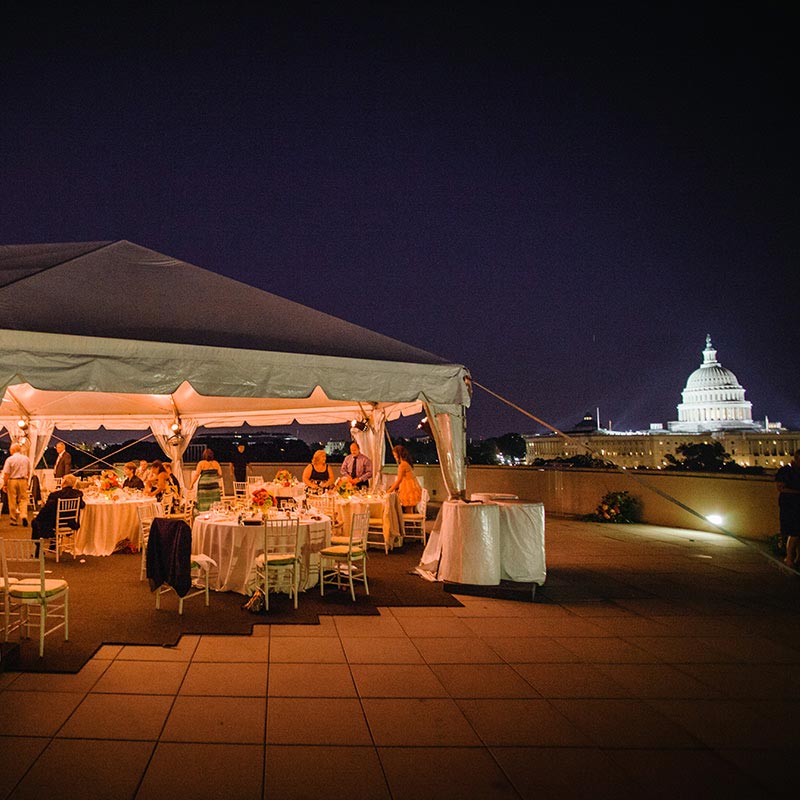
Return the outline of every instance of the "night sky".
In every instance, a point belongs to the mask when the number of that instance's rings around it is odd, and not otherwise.
[[[744,384],[755,416],[800,429],[800,369],[798,365],[798,123],[795,97],[797,13],[786,3],[761,2],[730,8],[707,4],[447,4],[446,10],[338,4],[173,4],[145,16],[140,5],[109,5],[114,11],[34,10],[4,20],[0,58],[2,121],[0,128],[0,244],[126,239],[360,324],[468,366],[477,381],[558,427],[568,427],[599,406],[602,423],[621,429],[674,419],[685,379],[701,362],[706,333],[711,333],[721,361]],[[467,432],[474,437],[540,430],[534,423],[476,389]]]

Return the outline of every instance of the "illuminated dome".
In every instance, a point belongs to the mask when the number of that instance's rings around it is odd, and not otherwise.
[[[752,420],[752,404],[745,400],[745,391],[734,374],[719,363],[709,335],[707,335],[702,364],[689,377],[682,393],[683,402],[678,405],[678,421],[669,423],[670,430],[681,432],[701,432],[731,429],[753,429],[758,427]]]

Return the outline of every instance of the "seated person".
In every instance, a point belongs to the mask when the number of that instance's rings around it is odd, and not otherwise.
[[[329,488],[334,485],[335,480],[332,468],[327,463],[327,458],[324,450],[318,450],[313,454],[311,463],[305,467],[302,477],[303,483],[308,487],[316,490]]]
[[[63,478],[62,488],[50,493],[45,504],[31,523],[32,531],[32,539],[52,538],[55,532],[56,516],[58,500],[62,498],[68,499],[77,497],[81,498],[79,507],[84,509],[83,493],[75,487],[78,480],[74,474],[68,474]],[[70,526],[77,530],[79,526],[77,522]]]
[[[367,488],[372,475],[372,464],[370,459],[365,455],[360,452],[359,445],[355,442],[350,443],[350,454],[345,458],[339,475],[349,477],[357,489]]]
[[[167,472],[163,464],[160,460],[154,460],[151,465],[150,471],[144,481],[145,486],[144,490],[144,494],[150,496],[154,496],[157,502],[161,502],[167,485]]]
[[[131,461],[124,465],[125,480],[123,482],[123,488],[137,490],[144,490],[144,481],[136,474],[137,466],[136,462]]]

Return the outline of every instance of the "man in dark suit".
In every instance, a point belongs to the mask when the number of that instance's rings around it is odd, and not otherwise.
[[[56,516],[58,500],[62,498],[81,498],[79,505],[81,509],[85,506],[82,492],[74,487],[78,478],[72,474],[64,477],[61,489],[50,493],[45,504],[31,523],[32,531],[32,539],[49,538],[53,537],[55,530]],[[71,527],[77,530],[80,524],[74,523]]]
[[[57,458],[54,467],[54,478],[62,478],[72,472],[72,463],[71,456],[66,450],[65,444],[61,442],[56,443]]]

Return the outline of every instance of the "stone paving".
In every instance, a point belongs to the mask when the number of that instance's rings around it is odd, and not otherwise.
[[[328,617],[311,626],[258,626],[253,637],[185,636],[175,649],[105,645],[77,675],[0,673],[0,798],[121,798],[437,798],[691,798],[796,796],[800,741],[800,580],[754,547],[720,535],[642,525],[614,526],[547,518],[548,580],[534,603],[461,596],[462,608],[386,608],[379,617]]]

